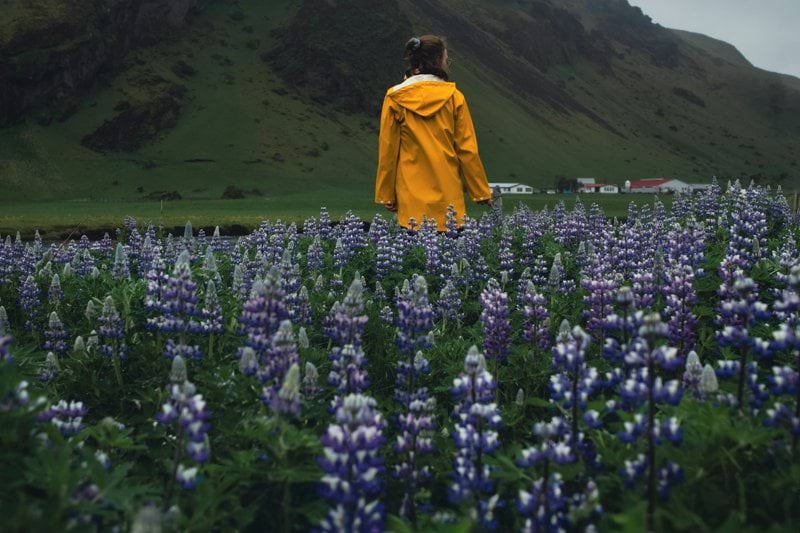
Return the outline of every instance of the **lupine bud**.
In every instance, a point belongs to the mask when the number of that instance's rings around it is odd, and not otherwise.
[[[188,375],[186,365],[182,357],[177,355],[172,361],[171,369],[170,374],[170,381],[174,383],[182,383],[188,380]]]
[[[86,353],[86,347],[82,336],[77,336],[74,342],[73,351],[76,355],[81,355]]]
[[[300,348],[305,349],[309,348],[310,344],[308,336],[305,327],[300,327],[298,333],[298,344]]]
[[[137,513],[134,519],[131,529],[131,533],[161,533],[162,529],[162,514],[158,507],[152,503],[141,508]]]
[[[706,394],[711,394],[717,392],[719,389],[717,377],[713,368],[710,364],[706,364],[701,374],[699,388],[701,393]]]
[[[523,406],[525,402],[525,394],[523,389],[519,388],[517,392],[515,400],[515,404],[519,406]]]

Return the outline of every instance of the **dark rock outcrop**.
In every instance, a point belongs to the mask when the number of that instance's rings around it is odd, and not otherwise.
[[[81,142],[85,146],[99,152],[121,151],[126,152],[134,151],[157,138],[158,134],[162,131],[176,126],[182,109],[182,98],[186,90],[183,86],[173,85],[164,93],[152,99],[131,105],[113,118],[104,122],[98,129],[83,138]]]
[[[114,67],[130,49],[140,44],[153,42],[167,31],[182,26],[198,0],[55,0],[51,2],[33,3],[13,2],[0,25],[0,126],[22,120],[33,107],[44,107],[59,115],[64,102],[76,98],[95,83],[99,74]]]
[[[379,113],[386,89],[401,80],[404,67],[402,46],[411,35],[411,24],[395,0],[305,0],[288,27],[278,31],[278,45],[262,56],[281,76],[287,83],[309,93],[312,99],[319,102],[334,103],[349,111],[364,111],[372,114]],[[395,55],[386,51],[396,50]]]

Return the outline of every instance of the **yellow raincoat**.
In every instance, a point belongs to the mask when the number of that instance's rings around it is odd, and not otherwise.
[[[454,82],[449,82],[428,73],[408,77],[403,83],[388,89],[382,106],[375,197],[375,203],[397,205],[398,223],[409,228],[409,218],[413,218],[420,225],[424,216],[435,219],[439,231],[443,231],[448,204],[453,204],[460,226],[465,212],[463,184],[474,202],[490,199],[491,193],[484,168],[478,153],[477,139],[470,113],[463,94],[457,89]]]

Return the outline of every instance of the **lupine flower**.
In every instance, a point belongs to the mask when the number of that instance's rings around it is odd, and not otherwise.
[[[575,513],[580,508],[584,508],[588,511],[586,515],[591,518],[596,517],[602,510],[598,504],[599,496],[596,485],[590,479],[581,491],[574,493],[571,498],[559,472],[552,472],[552,467],[573,463],[576,458],[570,444],[570,433],[569,424],[561,418],[555,416],[549,423],[541,422],[534,424],[533,432],[540,444],[524,449],[516,464],[524,468],[541,467],[542,476],[535,480],[529,490],[519,490],[518,509],[526,518],[522,531],[533,532],[576,528],[582,513]]]
[[[368,383],[367,373],[363,368],[365,357],[362,347],[362,337],[368,318],[364,311],[363,288],[360,278],[356,277],[353,281],[343,302],[334,305],[327,330],[327,335],[335,345],[328,357],[332,360],[332,368],[327,381],[335,387],[340,394],[348,394],[363,391]]]
[[[634,410],[639,406],[646,407],[647,415],[635,412],[631,420],[625,422],[619,436],[621,441],[630,444],[635,443],[642,434],[647,436],[647,456],[640,455],[638,459],[621,470],[621,476],[630,487],[649,469],[654,472],[647,478],[648,509],[647,514],[647,529],[653,531],[656,491],[665,499],[672,485],[680,480],[680,467],[667,461],[659,468],[653,460],[647,460],[656,456],[655,446],[664,438],[673,443],[679,443],[683,437],[679,422],[676,418],[660,420],[655,416],[657,403],[664,402],[676,405],[680,400],[682,392],[677,380],[665,382],[657,374],[657,369],[674,370],[682,364],[682,359],[677,353],[677,348],[657,345],[657,341],[668,336],[670,328],[661,321],[660,315],[653,313],[645,317],[638,333],[638,338],[631,343],[632,348],[624,359],[629,368],[628,378],[620,387],[623,404]]]
[[[413,282],[413,290],[401,291],[398,295],[396,308],[397,312],[396,318],[397,332],[395,341],[401,354],[410,358],[419,350],[427,349],[431,345],[430,334],[433,327],[433,308],[428,299],[427,283],[422,276],[416,276]]]
[[[310,362],[306,362],[305,369],[302,381],[302,395],[309,398],[316,396],[320,392],[320,388],[318,384],[319,378],[319,374],[315,365]]]
[[[273,412],[279,415],[283,414],[293,416],[299,415],[302,396],[300,385],[300,372],[298,363],[295,361],[286,373],[282,384],[279,390],[271,396],[269,405]]]
[[[529,280],[526,287],[520,298],[520,304],[523,308],[523,314],[524,318],[523,327],[523,339],[529,343],[534,353],[546,350],[549,345],[549,313],[547,307],[547,301],[545,297],[537,292],[534,283]]]
[[[395,466],[394,475],[404,481],[405,504],[403,508],[413,523],[416,523],[416,505],[417,489],[428,481],[430,474],[429,466],[421,464],[422,457],[433,450],[433,433],[435,429],[434,412],[436,404],[435,399],[429,396],[427,387],[421,386],[422,378],[430,372],[429,365],[422,352],[418,351],[415,356],[407,361],[401,359],[398,364],[395,394],[395,400],[402,406],[403,412],[398,416],[399,433],[394,446],[395,452],[401,456],[401,463]]]
[[[679,355],[686,354],[694,349],[697,335],[696,330],[697,320],[691,309],[698,303],[694,286],[694,270],[689,264],[676,264],[670,270],[670,280],[664,290],[666,301],[666,314],[669,318],[669,340],[671,345],[676,347]],[[683,255],[681,259],[687,259]]]
[[[189,252],[185,249],[177,259],[172,275],[168,276],[165,283],[162,287],[159,305],[160,316],[148,319],[148,323],[157,330],[168,333],[177,334],[177,340],[171,336],[167,341],[164,352],[164,356],[171,359],[178,355],[187,358],[198,359],[202,357],[202,353],[198,345],[190,345],[187,336],[191,334],[197,334],[202,332],[200,320],[202,312],[198,305],[197,286],[193,280],[189,263]]]
[[[769,319],[770,315],[765,304],[758,301],[757,286],[751,278],[744,277],[741,272],[737,270],[732,287],[733,293],[731,299],[725,298],[721,300],[718,309],[718,319],[722,326],[722,330],[717,332],[717,337],[721,347],[729,347],[739,356],[737,372],[738,376],[738,383],[736,399],[736,405],[742,410],[746,383],[745,377],[749,352],[763,353],[767,351],[768,344],[758,338],[751,337],[749,331],[757,321]],[[754,397],[750,400],[757,402],[752,406],[757,407],[758,399]],[[718,375],[723,378],[723,373]]]
[[[83,417],[87,414],[87,409],[82,402],[76,401],[67,402],[61,399],[56,405],[49,407],[40,413],[37,418],[41,422],[49,422],[53,424],[64,437],[70,437],[79,433],[86,426],[83,422]]]
[[[329,425],[321,440],[325,451],[318,461],[324,472],[321,487],[321,495],[333,505],[321,525],[322,531],[383,531],[384,507],[378,498],[382,490],[381,475],[384,469],[380,449],[384,442],[383,431],[385,423],[372,398],[358,394],[350,394],[343,398],[335,413],[335,422]]]
[[[439,315],[443,321],[442,330],[444,330],[448,320],[460,324],[463,314],[461,310],[462,303],[459,292],[450,278],[445,284],[440,293],[437,308]]]
[[[481,315],[481,321],[483,325],[485,355],[493,362],[495,373],[497,372],[498,364],[504,362],[510,349],[511,341],[511,327],[509,319],[508,297],[506,293],[500,289],[499,285],[494,279],[490,279],[488,284],[480,296],[480,302],[483,309]]]
[[[586,365],[586,352],[592,339],[579,325],[571,329],[568,321],[564,320],[561,325],[556,345],[553,349],[552,368],[555,372],[550,378],[549,388],[552,402],[561,402],[565,411],[571,412],[570,446],[575,454],[583,451],[587,463],[592,463],[593,444],[579,430],[579,423],[581,419],[592,428],[600,426],[597,412],[591,411],[580,414],[586,409],[588,399],[600,385],[598,369]]]
[[[61,287],[59,275],[55,273],[52,277],[50,286],[48,292],[48,299],[52,306],[57,307],[63,297],[63,291]]]
[[[124,322],[116,308],[113,298],[109,294],[104,301],[102,311],[98,321],[98,338],[101,342],[98,347],[98,352],[110,358],[116,358],[121,361],[125,359],[127,355],[127,348],[125,340]]]
[[[453,435],[457,450],[454,457],[453,481],[449,493],[450,500],[457,504],[466,500],[475,501],[470,511],[472,518],[478,520],[486,527],[493,527],[495,523],[492,516],[497,500],[493,498],[493,483],[490,478],[491,470],[485,461],[486,456],[494,452],[499,445],[497,429],[502,421],[496,404],[493,400],[496,384],[492,375],[487,371],[484,357],[474,345],[465,356],[464,370],[453,382],[452,394],[457,402],[453,414],[456,424]],[[494,505],[488,505],[493,501]]]
[[[57,313],[54,311],[49,315],[48,326],[44,332],[45,341],[43,347],[46,350],[52,351],[61,357],[67,353],[68,347],[66,342],[67,334],[61,321]]]
[[[222,334],[224,327],[222,311],[217,294],[216,285],[213,281],[209,280],[206,286],[204,297],[204,303],[201,316],[200,327],[200,331],[206,334]]]
[[[269,349],[265,352],[261,359],[261,365],[257,373],[259,380],[263,385],[262,398],[266,406],[271,406],[276,413],[286,413],[287,406],[281,403],[281,400],[277,397],[285,381],[287,373],[292,366],[299,364],[299,356],[297,352],[297,347],[292,325],[290,321],[284,320],[271,340]],[[299,367],[298,369],[298,388],[299,392]]]
[[[19,305],[25,317],[24,326],[24,330],[27,332],[33,331],[36,327],[36,322],[38,317],[40,302],[40,291],[33,275],[28,275],[24,282],[20,287],[19,292]]]
[[[290,316],[284,301],[285,294],[279,283],[279,274],[276,268],[272,268],[263,281],[258,280],[254,284],[248,300],[244,303],[239,320],[239,334],[246,336],[245,345],[251,347],[256,353],[259,358],[263,358],[271,344],[272,337],[278,329],[280,324]]]
[[[155,417],[159,424],[172,428],[179,438],[176,446],[182,447],[181,451],[194,462],[200,464],[207,462],[210,454],[210,448],[207,434],[210,427],[209,421],[210,415],[202,396],[196,393],[196,387],[188,380],[181,383],[171,383],[167,388],[169,397]],[[196,485],[197,467],[186,468],[181,462],[177,465],[176,480],[184,489],[191,490]],[[181,357],[177,355],[174,360]]]
[[[701,397],[700,385],[703,374],[704,368],[700,361],[696,351],[691,351],[686,358],[685,370],[683,376],[683,380],[682,385],[685,390],[690,391],[697,397]]]

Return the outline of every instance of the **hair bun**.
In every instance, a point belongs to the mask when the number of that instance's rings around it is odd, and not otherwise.
[[[411,51],[415,51],[419,49],[421,46],[421,40],[417,37],[412,37],[406,44],[406,49]]]

